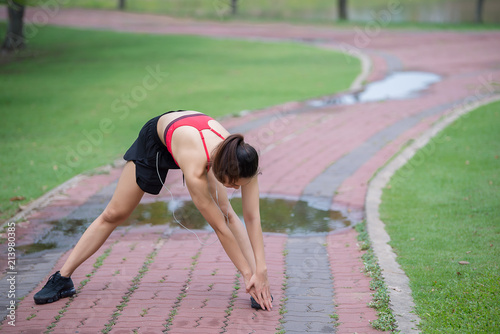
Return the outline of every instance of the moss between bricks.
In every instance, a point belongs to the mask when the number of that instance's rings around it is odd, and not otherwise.
[[[104,329],[100,332],[105,333],[109,333],[114,325],[121,314],[120,312],[126,307],[130,299],[130,296],[139,288],[140,282],[149,270],[150,265],[153,263],[158,251],[161,240],[161,237],[157,242],[154,249],[147,257],[137,275],[133,279],[131,285],[126,293],[122,297],[121,303],[116,306],[116,309],[108,323],[106,324]],[[134,243],[130,250],[134,250],[137,243]],[[147,314],[147,310],[140,316],[142,317]]]
[[[201,254],[203,247],[203,243],[197,252],[192,258],[191,268],[190,266],[189,270],[188,277],[179,294],[176,299],[176,301],[173,306],[171,312],[170,310],[169,316],[163,326],[165,329],[161,332],[166,333],[170,332],[170,327],[173,323],[174,317],[178,314],[178,309],[181,305],[182,300],[186,297],[186,293],[188,289],[193,276],[194,271],[198,262],[197,260]],[[208,237],[208,236],[203,240],[204,242]]]
[[[97,258],[93,266],[94,268],[91,273],[86,275],[87,278],[81,281],[79,286],[77,289],[77,295],[81,291],[86,284],[91,280],[91,278],[103,264],[104,260],[109,256],[111,252],[113,247],[119,241],[115,241],[104,251],[102,255]],[[57,325],[60,320],[68,309],[74,299],[76,295],[71,297],[70,297],[69,301],[66,302],[64,307],[60,310],[58,315],[53,318],[55,319],[46,329],[44,334],[51,333]]]
[[[374,291],[372,301],[368,303],[368,306],[376,310],[378,319],[370,322],[372,327],[378,330],[390,331],[397,334],[396,328],[397,330],[396,320],[389,306],[389,294],[387,290],[387,286],[383,279],[381,269],[378,264],[377,259],[373,251],[366,228],[366,223],[363,222],[356,225],[355,229],[358,233],[358,238],[360,249],[366,252],[362,256],[365,268],[365,273],[372,278],[370,285],[370,289]]]
[[[288,280],[289,276],[287,274],[286,261],[284,260],[285,262],[283,274],[283,278],[284,277],[281,289],[283,290],[283,296],[280,301],[280,305],[279,314],[282,316],[279,320],[280,324],[276,329],[276,333],[274,334],[284,334],[285,330],[283,324],[285,323],[284,319],[284,315],[288,312],[286,308],[286,303],[288,299],[286,296],[286,290],[288,286]],[[284,248],[282,252],[283,258],[285,258],[288,254],[288,249]]]

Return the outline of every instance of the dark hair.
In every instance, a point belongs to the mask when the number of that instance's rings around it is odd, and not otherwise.
[[[225,139],[216,149],[212,162],[212,166],[215,177],[221,182],[235,183],[240,178],[246,178],[255,176],[258,172],[259,157],[257,151],[250,145],[244,142],[244,137],[240,134],[232,134]]]

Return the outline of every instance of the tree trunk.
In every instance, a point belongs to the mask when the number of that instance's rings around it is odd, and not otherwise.
[[[339,19],[342,20],[347,20],[347,0],[338,0],[338,7]]]
[[[233,16],[237,14],[237,0],[231,0],[231,13]]]
[[[118,5],[118,9],[121,10],[125,10],[126,1],[124,0],[119,0]]]
[[[25,48],[25,44],[23,31],[23,27],[24,5],[21,5],[13,1],[9,1],[7,6],[8,14],[8,23],[7,32],[3,43],[1,49],[4,51],[11,52]]]
[[[483,23],[482,15],[483,11],[483,8],[485,0],[479,0],[477,1],[476,12],[476,23]]]

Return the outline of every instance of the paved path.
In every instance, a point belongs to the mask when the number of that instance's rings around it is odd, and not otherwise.
[[[272,312],[255,311],[249,307],[248,297],[242,290],[236,271],[218,243],[203,245],[189,232],[164,226],[145,227],[136,226],[118,228],[103,247],[74,273],[73,279],[79,289],[79,296],[43,306],[34,305],[32,296],[44,283],[53,270],[61,266],[75,240],[68,239],[66,249],[49,250],[19,259],[16,290],[17,297],[27,296],[17,305],[15,328],[4,321],[0,330],[6,333],[39,333],[52,328],[54,333],[97,333],[106,328],[112,333],[274,333],[282,330],[288,333],[378,333],[368,323],[376,318],[374,310],[365,306],[370,300],[369,278],[364,275],[355,231],[349,228],[335,233],[300,239],[280,234],[265,234],[265,244],[275,308]],[[329,48],[368,55],[371,65],[367,82],[380,79],[396,70],[414,70],[432,72],[442,76],[442,80],[417,98],[346,106],[311,107],[305,102],[292,102],[223,121],[226,127],[245,132],[248,139],[259,147],[262,154],[261,190],[264,195],[308,200],[317,205],[341,210],[356,223],[363,218],[368,183],[373,174],[410,140],[418,136],[453,107],[472,103],[492,92],[491,82],[500,79],[499,32],[427,32],[370,30],[363,25],[351,30],[281,24],[211,23],[174,19],[155,15],[77,10],[64,10],[45,15],[52,24],[124,31],[167,34],[191,34],[234,38],[293,39]],[[52,227],[49,222],[58,218],[68,225],[99,214],[112,194],[119,172],[118,167],[107,174],[80,177],[26,216],[27,221],[16,225],[18,244],[31,244]],[[178,174],[171,173],[167,183],[176,196],[186,196]],[[5,278],[0,282],[1,305],[7,305],[8,284]],[[29,9],[28,20],[44,22],[40,9]],[[161,193],[159,197],[145,196],[144,202],[168,200],[169,194]],[[199,231],[199,236],[208,244],[214,240],[214,233]],[[0,246],[3,255],[5,245]]]

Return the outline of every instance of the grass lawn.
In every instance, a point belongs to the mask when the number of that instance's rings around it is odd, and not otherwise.
[[[344,54],[292,43],[271,43],[214,39],[189,36],[168,36],[136,34],[44,27],[29,42],[28,50],[14,59],[0,58],[0,139],[2,143],[0,147],[0,221],[7,219],[17,211],[18,205],[34,199],[77,174],[111,162],[122,155],[135,139],[141,127],[148,119],[168,110],[189,109],[202,111],[214,117],[332,93],[347,89],[360,71],[360,65],[357,59],[348,62]],[[0,36],[5,36],[6,24],[0,22]],[[26,198],[20,201],[9,201],[16,196]]]
[[[384,190],[380,212],[399,262],[409,277],[418,315],[422,318],[421,328],[424,333],[499,333],[500,323],[500,127],[500,101],[478,109],[458,120],[424,148],[404,167],[394,175],[388,188]],[[410,168],[412,161],[417,168]]]

